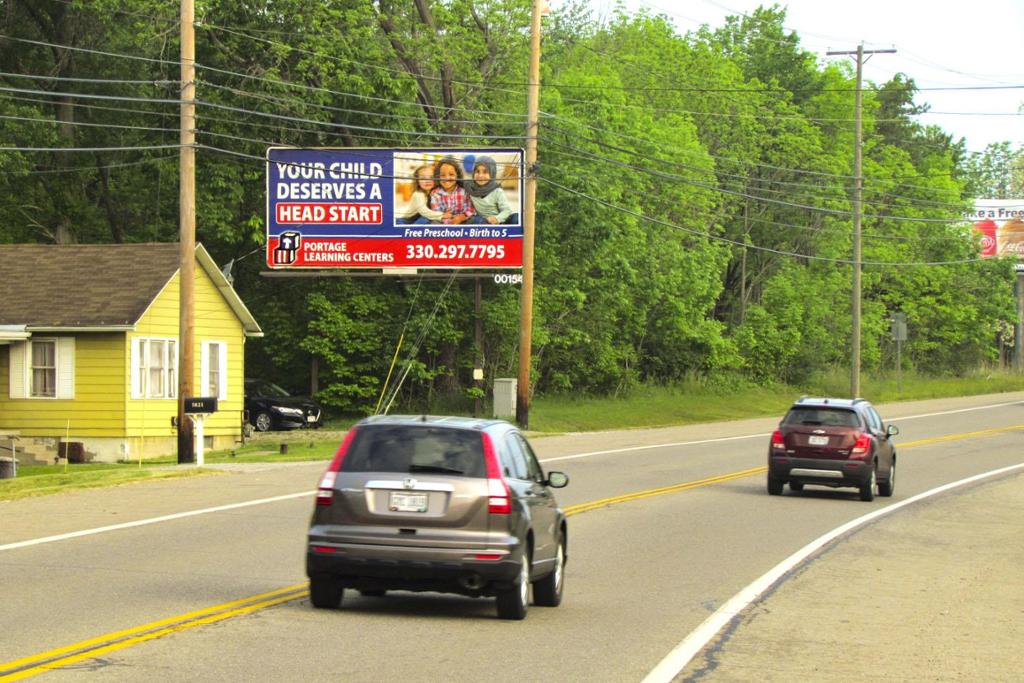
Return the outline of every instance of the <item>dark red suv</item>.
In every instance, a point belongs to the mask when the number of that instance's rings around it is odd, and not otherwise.
[[[894,489],[896,466],[896,453],[893,438],[900,430],[894,425],[885,426],[874,407],[865,399],[805,398],[796,401],[771,437],[768,456],[767,490],[770,495],[781,495],[787,481],[792,491],[799,492],[808,484],[836,487],[857,487],[862,501],[873,501],[876,489],[880,496],[892,496]]]

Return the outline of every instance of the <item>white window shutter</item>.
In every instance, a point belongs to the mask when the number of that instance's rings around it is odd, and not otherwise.
[[[209,361],[210,351],[210,342],[202,342],[201,347],[200,374],[201,381],[200,384],[200,396],[208,397],[212,395],[209,383],[209,371],[210,365]]]
[[[133,399],[137,399],[142,398],[143,394],[142,381],[142,376],[140,372],[141,348],[141,339],[137,338],[131,338],[130,361],[131,395]]]
[[[56,399],[74,399],[75,395],[75,337],[57,337],[57,386]]]
[[[27,381],[26,358],[28,343],[23,341],[16,341],[11,343],[9,354],[9,395],[11,399],[22,398],[27,398]]]
[[[227,353],[227,344],[223,342],[218,344],[219,358],[219,377],[218,398],[222,400],[227,400],[228,396],[228,376]]]

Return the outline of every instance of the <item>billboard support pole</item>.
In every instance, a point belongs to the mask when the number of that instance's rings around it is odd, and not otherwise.
[[[1014,362],[1017,373],[1024,372],[1024,333],[1024,271],[1018,270],[1016,274],[1017,321],[1015,325],[1014,348]]]
[[[194,0],[181,0],[180,11],[181,50],[180,139],[179,246],[179,278],[178,405],[177,418],[178,440],[177,462],[181,464],[194,462],[193,428],[191,419],[185,419],[184,400],[193,394],[194,335],[195,221],[195,61]]]
[[[532,312],[537,152],[540,82],[541,19],[544,0],[533,0],[531,27],[531,45],[528,81],[526,145],[525,150],[525,167],[523,239],[523,277],[521,295],[519,360],[516,407],[516,419],[521,429],[527,429],[529,425],[530,374],[532,351]]]

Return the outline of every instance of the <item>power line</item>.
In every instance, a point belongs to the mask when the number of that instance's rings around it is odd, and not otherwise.
[[[211,24],[203,24],[199,28],[212,28],[278,47],[282,47],[292,51],[322,58],[339,63],[353,64],[379,70],[409,78],[433,81],[445,81],[451,83],[518,95],[522,92],[484,83],[424,75],[415,76],[404,70],[376,65],[361,61],[343,58],[316,51],[291,46],[287,44],[251,35],[241,31]]]
[[[165,79],[133,80],[123,79],[66,77],[35,74],[24,74],[8,72],[0,72],[0,77],[17,78],[21,78],[35,80],[43,80],[63,82],[71,82],[101,84],[119,84],[142,85],[165,86],[178,86],[179,82]]]
[[[334,90],[322,87],[300,84],[248,74],[197,64],[197,70],[208,71],[250,80],[299,89],[309,92],[319,92],[346,97],[350,97],[389,104],[396,104],[418,108],[433,109],[496,116],[512,117],[525,120],[525,114],[521,114],[464,108],[460,107],[447,107],[443,105],[431,105],[403,100],[398,100],[362,94]]]
[[[165,145],[118,146],[106,147],[84,147],[80,148],[72,147],[30,147],[0,146],[0,152],[91,152],[114,151],[131,151],[165,149],[180,149],[184,145],[176,144],[169,144]]]
[[[165,132],[178,133],[180,129],[174,128],[162,128],[124,125],[105,123],[94,123],[74,121],[62,121],[55,119],[44,119],[18,116],[0,115],[0,119],[7,120],[16,120],[28,122],[55,125],[66,125],[86,127],[92,127],[133,130],[157,132]]]
[[[178,158],[178,155],[165,155],[131,162],[73,167],[67,167],[51,169],[28,169],[21,171],[10,170],[2,171],[10,175],[39,175],[88,171],[92,172],[98,169],[109,169],[127,167],[169,160]]]
[[[393,114],[348,108],[344,108],[304,101],[297,100],[293,98],[281,98],[266,94],[243,90],[205,81],[200,83],[217,89],[224,90],[240,96],[272,102],[309,107],[329,111],[358,114],[375,117],[410,120],[422,122],[423,115],[411,115]],[[524,125],[525,116],[521,116],[520,120],[502,121],[456,120],[445,119],[445,124],[496,125]]]
[[[49,97],[66,97],[103,100],[139,102],[155,104],[165,104],[180,105],[183,101],[176,99],[148,98],[132,96],[106,95],[72,92],[64,92],[15,88],[4,86],[0,86],[0,91],[27,94],[41,95]]]
[[[57,48],[74,51],[110,57],[170,65],[180,66],[180,61],[175,61],[152,58],[109,52],[41,41],[13,37],[4,34],[0,34],[0,39],[4,39],[22,43],[53,48]]]
[[[748,244],[720,236],[713,235],[650,217],[623,207],[618,206],[579,191],[572,189],[541,176],[537,176],[539,180],[559,189],[584,198],[625,214],[709,240],[717,241],[757,251],[772,253],[784,256],[848,265],[854,265],[854,261],[796,253]],[[967,259],[963,260],[934,262],[916,262],[904,263],[873,261],[860,261],[862,266],[908,267],[913,266],[943,266],[982,262],[982,259]]]

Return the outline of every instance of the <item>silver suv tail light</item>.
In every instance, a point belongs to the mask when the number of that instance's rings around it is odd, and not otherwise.
[[[501,470],[491,437],[486,433],[481,434],[488,484],[488,513],[506,515],[511,513],[510,490],[502,475]]]
[[[316,502],[316,506],[332,506],[333,500],[334,486],[337,474],[339,470],[350,445],[354,438],[357,431],[355,428],[350,429],[321,479],[317,489]]]

